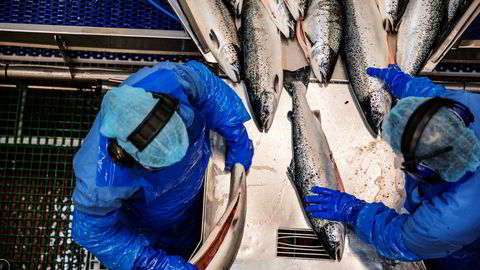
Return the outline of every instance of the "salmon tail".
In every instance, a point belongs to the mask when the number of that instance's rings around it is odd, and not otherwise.
[[[388,55],[388,64],[396,64],[396,60],[397,42],[397,34],[392,32],[388,32],[387,34],[386,43],[387,41]]]
[[[283,81],[284,86],[288,93],[292,96],[293,92],[298,85],[297,83],[300,82],[305,88],[305,93],[309,83],[310,73],[311,69],[310,66],[306,66],[301,68],[294,71],[292,71],[284,70]]]

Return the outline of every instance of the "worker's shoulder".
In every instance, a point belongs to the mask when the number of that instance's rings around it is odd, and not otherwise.
[[[449,202],[445,204],[446,207],[459,208],[463,210],[469,208],[476,207],[480,202],[480,168],[477,168],[475,172],[469,173],[465,176],[466,178],[452,188],[447,191],[447,193],[442,194],[442,197]]]
[[[442,97],[451,99],[461,103],[466,106],[470,110],[474,117],[474,121],[471,126],[472,129],[475,133],[478,139],[480,139],[480,93],[476,93],[472,92],[455,90],[445,89],[445,93]]]
[[[478,106],[480,103],[480,93],[471,92],[467,91],[456,90],[446,89],[442,97],[451,99],[461,103],[469,108],[475,116],[479,116],[480,118],[480,106]]]

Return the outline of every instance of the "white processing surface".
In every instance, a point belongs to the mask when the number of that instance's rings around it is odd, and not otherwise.
[[[287,177],[286,170],[292,157],[291,134],[291,125],[287,118],[287,113],[291,108],[291,99],[285,91],[281,97],[273,125],[268,133],[260,133],[252,119],[245,124],[255,147],[255,153],[252,166],[247,177],[247,211],[246,224],[242,244],[232,269],[382,269],[370,247],[357,242],[352,245],[346,244],[344,255],[341,262],[334,262],[308,259],[282,258],[276,256],[276,240],[277,228],[308,228],[294,189]],[[317,84],[311,84],[308,89],[307,97],[311,109],[321,111],[322,125],[340,172],[346,191],[368,201],[380,201],[398,210],[403,202],[403,178],[394,167],[394,155],[386,144],[371,137],[364,125],[353,102],[347,84],[330,84],[327,88]],[[229,174],[223,172],[224,164],[222,153],[224,149],[218,139],[214,139],[213,176],[209,183],[209,199],[207,219],[211,223],[219,218],[226,206],[229,184]],[[247,107],[246,94],[242,84],[232,85]],[[350,244],[354,235],[350,235]],[[357,250],[352,252],[352,247]]]

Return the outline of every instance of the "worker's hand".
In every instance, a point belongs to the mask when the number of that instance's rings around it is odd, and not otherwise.
[[[307,205],[305,210],[315,218],[328,219],[348,223],[354,225],[358,216],[360,209],[366,204],[365,201],[358,199],[352,195],[342,192],[321,187],[316,186],[312,188],[312,192],[318,195],[306,196],[304,201]]]
[[[245,136],[243,136],[235,143],[227,143],[227,154],[225,164],[225,170],[230,171],[235,164],[239,163],[243,165],[246,171],[248,171],[252,163],[253,153],[254,155],[254,149],[252,141],[248,137],[245,132]]]
[[[390,76],[398,72],[402,72],[398,65],[394,64],[391,64],[387,67],[389,68],[379,68],[371,67],[367,68],[367,74],[370,76],[375,77],[384,81],[389,80],[387,79],[391,77]]]
[[[367,74],[370,76],[375,77],[385,82],[387,91],[391,94],[397,96],[393,94],[403,89],[395,89],[401,87],[405,84],[404,80],[411,81],[411,77],[406,75],[399,67],[398,65],[391,64],[386,68],[377,68],[371,67],[367,68]]]

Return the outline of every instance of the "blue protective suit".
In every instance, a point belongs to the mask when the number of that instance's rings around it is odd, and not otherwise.
[[[188,257],[197,243],[200,225],[202,192],[204,174],[210,155],[208,130],[213,129],[226,139],[228,150],[226,166],[236,163],[242,163],[248,170],[253,153],[253,146],[243,125],[250,117],[242,102],[234,91],[202,64],[195,62],[179,64],[165,62],[150,68],[145,68],[130,77],[123,83],[135,87],[139,87],[151,92],[159,92],[171,94],[181,100],[179,113],[187,128],[190,145],[184,158],[171,166],[155,171],[144,170],[139,164],[131,169],[116,165],[107,154],[108,139],[99,133],[103,113],[98,114],[92,127],[80,149],[75,155],[73,164],[76,177],[76,187],[72,197],[75,208],[73,215],[72,234],[74,240],[94,254],[105,265],[111,269],[196,269],[183,259]]]
[[[360,211],[354,227],[362,239],[373,244],[380,254],[387,257],[405,261],[411,261],[436,258],[442,259],[426,261],[427,265],[432,265],[438,269],[480,269],[480,212],[477,208],[480,203],[480,169],[476,171],[465,175],[458,182],[450,183],[446,182],[438,185],[431,185],[424,183],[419,183],[407,176],[405,185],[407,196],[405,207],[411,214],[399,214],[380,203],[374,203],[366,204]],[[477,137],[480,138],[480,95],[461,91],[449,90],[440,85],[433,84],[429,79],[411,77],[398,70],[392,77],[386,79],[386,84],[393,96],[400,99],[408,96],[427,97],[439,96],[456,100],[467,106],[475,116],[475,122],[470,126],[474,131]]]

